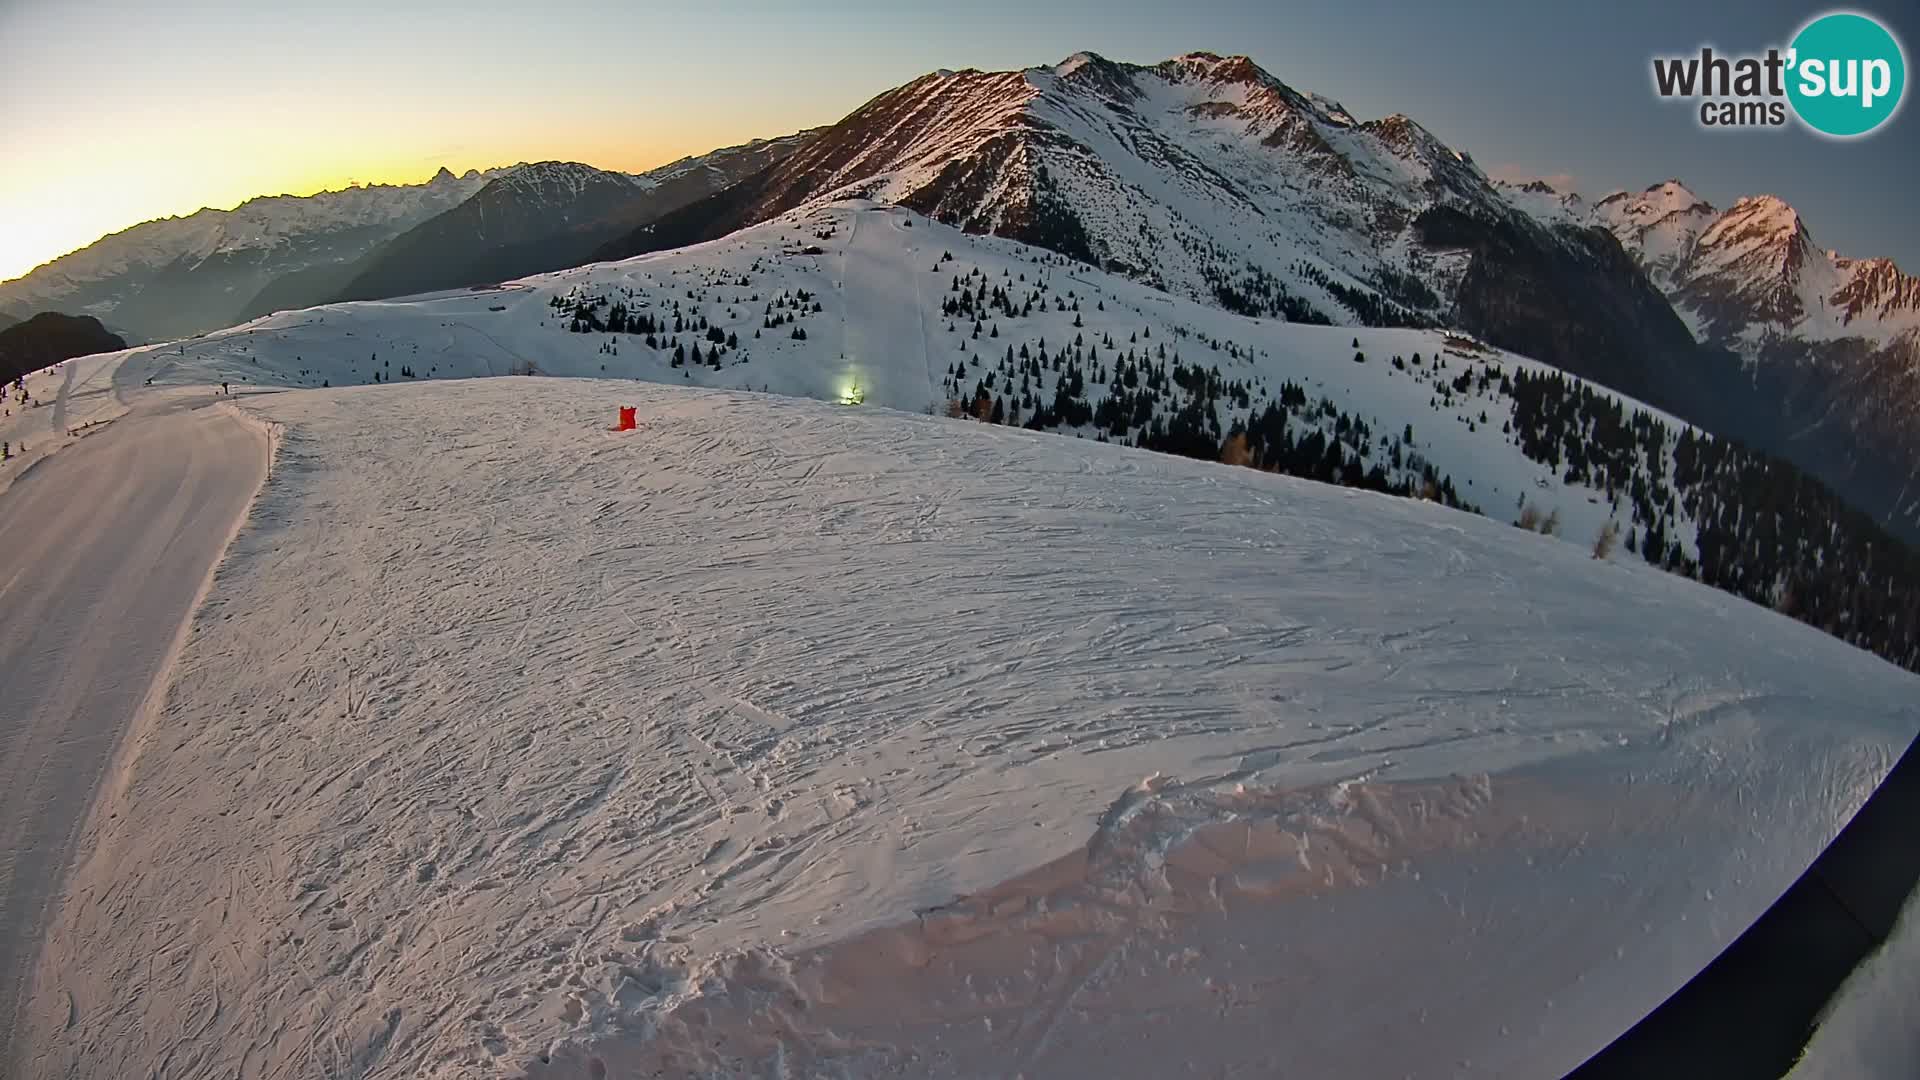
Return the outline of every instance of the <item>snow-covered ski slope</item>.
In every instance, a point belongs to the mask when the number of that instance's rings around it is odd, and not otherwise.
[[[194,624],[161,715],[113,778],[47,946],[31,1028],[42,1075],[673,1076],[1557,1075],[1630,1025],[1746,928],[1837,831],[1920,727],[1920,679],[1769,611],[1659,571],[1430,504],[1048,434],[772,395],[527,377],[241,397],[242,410],[281,426],[277,464]],[[195,346],[276,372],[280,347],[329,365],[409,339],[446,367],[475,332],[458,299],[365,308],[346,358],[321,354],[318,335],[260,327]],[[827,379],[839,371],[773,351],[710,378]],[[590,341],[501,319],[503,349]],[[862,359],[875,394],[923,394],[899,365]],[[639,431],[607,432],[618,403],[640,407]],[[801,321],[829,339],[835,307]]]
[[[117,352],[78,357],[23,377],[19,392],[9,383],[0,394],[0,440],[7,444],[7,459],[0,462],[0,493],[4,493],[29,467],[78,438],[92,434],[127,412],[115,382],[129,353]]]
[[[983,383],[1022,419],[1054,401],[1062,381],[1081,371],[1081,400],[1095,410],[1111,396],[1123,362],[1162,368],[1161,393],[1145,414],[1166,425],[1197,393],[1173,384],[1181,365],[1239,388],[1221,396],[1211,414],[1216,436],[1260,413],[1291,384],[1303,392],[1289,411],[1293,438],[1314,430],[1351,445],[1392,482],[1420,487],[1424,466],[1451,482],[1460,500],[1499,520],[1514,521],[1525,503],[1560,518],[1560,536],[1588,546],[1605,523],[1633,524],[1626,477],[1569,484],[1563,471],[1527,459],[1505,428],[1514,410],[1501,378],[1552,369],[1439,331],[1332,328],[1249,318],[1181,299],[1012,241],[966,234],[900,208],[852,200],[810,207],[710,243],[615,263],[597,264],[488,289],[286,312],[198,339],[154,348],[158,380],[314,387],[385,381],[525,373],[627,378],[839,400],[852,393],[868,404],[918,412],[973,398]],[[1674,508],[1668,529],[1691,554],[1694,529],[1684,506]],[[606,331],[617,303],[628,327],[652,319],[655,348],[642,333]],[[1057,426],[1092,439],[1101,429],[1096,418]],[[1660,417],[1675,437],[1685,425],[1627,399],[1626,409]],[[717,366],[701,319],[723,338]],[[1671,476],[1671,437],[1656,469]],[[1346,427],[1341,412],[1366,423],[1365,432]],[[969,313],[947,314],[964,291]]]

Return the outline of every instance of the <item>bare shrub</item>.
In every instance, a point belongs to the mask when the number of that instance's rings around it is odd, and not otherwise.
[[[1225,464],[1239,466],[1250,466],[1254,460],[1245,435],[1236,433],[1226,440],[1221,451],[1220,461]]]
[[[1595,559],[1604,560],[1610,557],[1614,550],[1619,537],[1619,526],[1610,520],[1599,530],[1594,542],[1592,554]]]

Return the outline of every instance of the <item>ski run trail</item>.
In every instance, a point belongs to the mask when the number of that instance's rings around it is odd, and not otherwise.
[[[286,313],[201,339],[130,351],[117,362],[164,387],[235,381],[240,414],[274,434],[275,464],[200,607],[155,716],[133,733],[95,808],[46,938],[20,1031],[35,1076],[411,1077],[1558,1076],[1631,1025],[1748,927],[1832,838],[1920,728],[1920,679],[1773,612],[1625,559],[1470,513],[1077,438],[919,415],[958,356],[1075,334],[1236,343],[1218,359],[1250,380],[1296,378],[1395,429],[1434,395],[1432,381],[1350,355],[1446,351],[1441,334],[1277,326],[1210,311],[898,212],[841,203],[691,249],[473,291]],[[554,298],[619,288],[656,315],[696,301],[743,340],[720,367],[672,367],[660,350],[568,330]],[[1426,413],[1423,452],[1474,484],[1489,513],[1539,492],[1596,526],[1610,507],[1532,467],[1489,425]],[[1082,302],[977,340],[942,317],[950,279],[976,269],[991,281],[1023,272]],[[806,313],[757,339],[768,301],[805,289]],[[359,386],[390,363],[419,371],[399,386]],[[638,407],[638,431],[608,432],[618,405]],[[1474,348],[1457,365],[1529,362]],[[581,378],[453,378],[521,369]]]
[[[107,438],[88,438],[27,476],[0,506],[0,548],[8,557],[0,578],[0,732],[0,983],[0,1073],[9,1067],[17,1008],[74,842],[130,718],[137,716],[164,675],[201,591],[265,473],[267,441],[199,394],[148,395],[140,414],[121,421]],[[45,440],[49,448],[69,441],[61,437]]]
[[[21,401],[9,386],[0,396],[0,440],[8,444],[8,459],[0,464],[0,493],[6,492],[18,478],[57,451],[99,431],[128,412],[114,379],[122,373],[126,352],[84,356],[26,376],[23,381],[27,400]]]

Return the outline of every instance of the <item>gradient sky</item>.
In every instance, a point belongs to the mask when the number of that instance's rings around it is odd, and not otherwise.
[[[1783,43],[1824,4],[1628,0],[1604,6],[1494,0],[1465,5],[1417,5],[1361,0],[1141,4],[1131,0],[955,3],[605,2],[220,2],[0,0],[0,280],[142,220],[284,192],[304,194],[357,182],[421,182],[443,163],[455,171],[552,157],[635,171],[690,153],[830,122],[882,91],[937,67],[1003,69],[1050,63],[1082,49],[1145,63],[1196,50],[1247,54],[1284,81],[1337,98],[1362,119],[1403,111],[1498,175],[1565,176],[1592,195],[1677,177],[1721,207],[1744,193],[1775,192],[1800,209],[1817,242],[1855,256],[1890,256],[1920,273],[1920,110],[1909,104],[1889,128],[1855,143],[1826,142],[1798,130],[1715,135],[1698,129],[1688,106],[1657,101],[1650,90],[1649,57],[1715,48],[1743,52]],[[1920,61],[1920,10],[1907,1],[1858,7],[1886,19]]]

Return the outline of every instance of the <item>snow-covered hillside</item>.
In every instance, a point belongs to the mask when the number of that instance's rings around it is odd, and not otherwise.
[[[1841,825],[1920,726],[1920,680],[1789,620],[1680,579],[1442,507],[1048,434],[768,395],[611,381],[508,378],[258,395],[239,407],[278,428],[279,459],[188,636],[163,712],[133,736],[49,937],[29,1029],[44,1074],[459,1076],[1116,1075],[1559,1075],[1662,999],[1755,918]],[[590,372],[600,340],[537,324],[550,290],[666,278],[649,302],[726,310],[720,293],[798,290],[743,240],[714,251],[761,284],[700,283],[694,261],[652,260],[528,288],[524,324],[487,309],[513,293],[315,313],[308,329],[259,327],[195,346],[235,372],[277,373],[286,347],[315,365],[510,363],[535,343]],[[896,288],[884,342],[911,362],[882,364],[879,338],[837,333],[839,288],[794,324],[837,347],[816,363],[774,349],[702,378],[852,378],[913,404],[939,385],[946,331],[905,299],[953,238],[876,211],[840,209],[846,289]],[[881,277],[860,270],[895,224],[929,245]],[[134,384],[190,361],[144,350],[126,361]],[[639,407],[638,432],[605,431],[620,404]]]
[[[79,357],[29,375],[0,391],[0,441],[6,444],[5,460],[0,462],[0,494],[30,467],[79,438],[89,437],[128,411],[116,392],[114,380],[127,353],[109,353]]]
[[[1591,278],[1600,271],[1581,249],[1516,211],[1470,159],[1403,114],[1361,122],[1333,99],[1289,86],[1245,57],[1192,53],[1147,66],[1080,53],[1059,64],[1014,71],[937,71],[877,96],[774,169],[602,251],[611,258],[708,239],[818,200],[865,196],[919,210],[941,221],[1028,242],[1205,303],[1300,321],[1366,325],[1437,325],[1455,312],[1480,240],[1499,232],[1501,245],[1527,254],[1525,269],[1536,278]]]
[[[1858,259],[1818,247],[1808,224],[1791,205],[1772,195],[1744,197],[1722,212],[1674,179],[1636,193],[1614,192],[1594,204],[1586,222],[1608,229],[1647,272],[1704,348],[1670,373],[1674,388],[1658,396],[1717,432],[1789,458],[1823,479],[1909,544],[1920,543],[1920,281],[1885,258]],[[1547,223],[1564,223],[1568,217],[1549,186],[1503,189],[1515,206]]]
[[[1531,361],[1440,331],[1328,328],[1239,316],[1163,293],[1011,241],[962,233],[907,210],[851,200],[799,211],[707,245],[528,279],[499,288],[289,312],[159,350],[158,381],[317,387],[385,381],[531,373],[615,377],[754,390],[945,413],[953,400],[1014,426],[1041,417],[1054,430],[1181,451],[1184,429],[1217,447],[1238,429],[1255,437],[1250,464],[1278,463],[1283,453],[1335,459],[1326,479],[1380,472],[1374,487],[1432,493],[1513,522],[1528,508],[1558,517],[1561,535],[1588,545],[1606,522],[1643,532],[1651,525],[1622,493],[1631,486],[1628,472],[1589,469],[1569,481],[1567,465],[1529,458],[1514,428],[1513,379],[1557,374]],[[1637,467],[1670,476],[1673,443],[1685,426],[1626,400],[1620,408],[1665,422],[1662,448],[1635,450]],[[1692,553],[1691,522],[1680,508],[1662,519],[1661,532]]]

